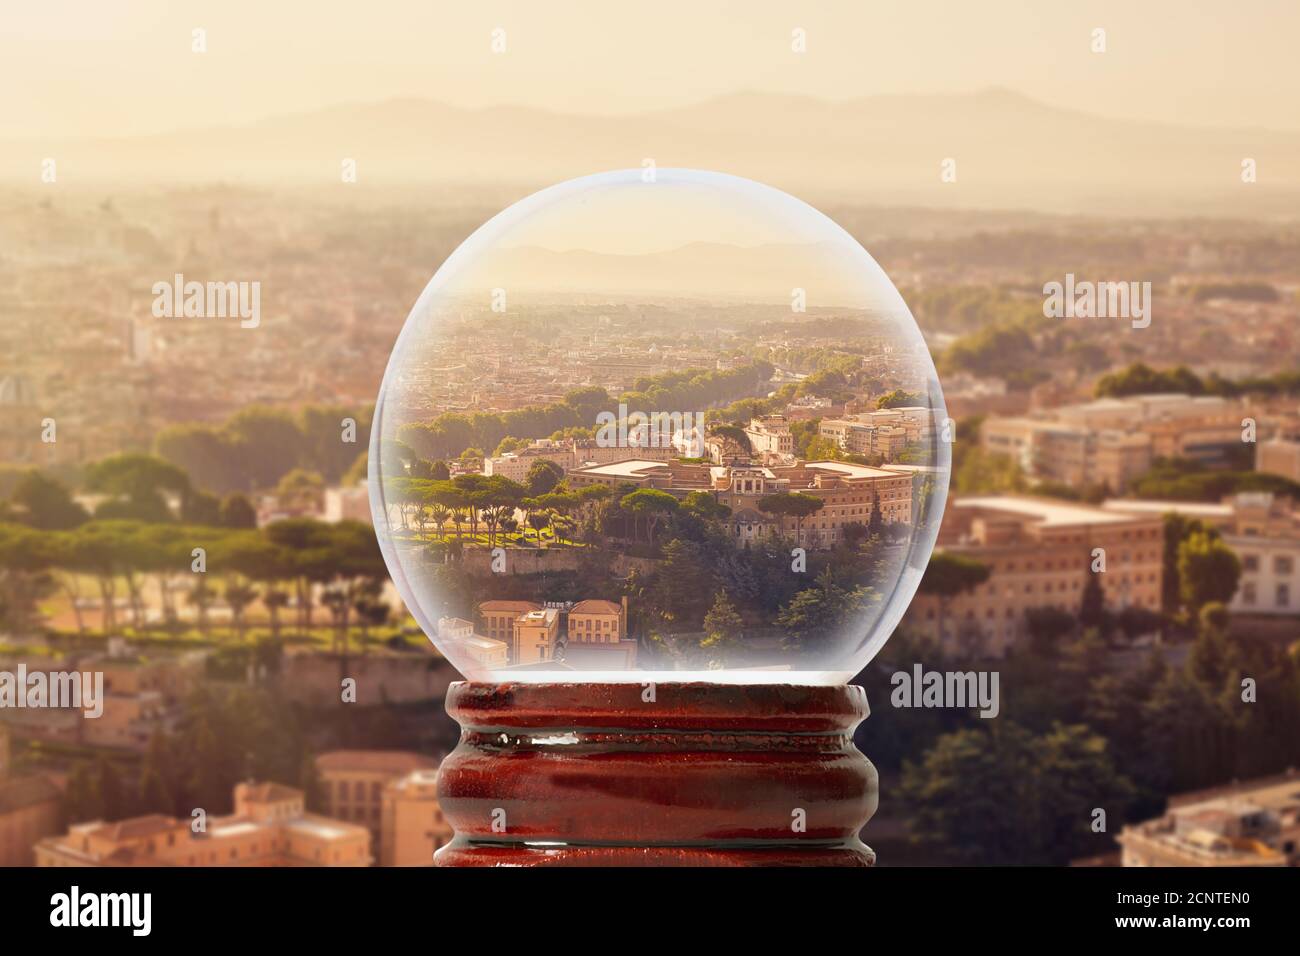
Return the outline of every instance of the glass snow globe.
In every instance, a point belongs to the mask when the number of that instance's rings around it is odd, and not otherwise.
[[[473,233],[438,269],[411,311],[390,359],[375,412],[369,460],[373,519],[391,575],[410,612],[447,659],[471,681],[843,685],[861,670],[886,641],[912,598],[934,545],[948,485],[951,430],[931,355],[899,291],[861,245],[831,219],[791,195],[742,178],[696,170],[639,169],[588,176],[548,188],[510,206]]]

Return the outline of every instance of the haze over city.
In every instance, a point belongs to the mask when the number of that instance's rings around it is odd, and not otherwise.
[[[874,710],[856,737],[881,774],[881,808],[863,834],[885,864],[1293,866],[1299,862],[1300,668],[1300,71],[1293,64],[1300,9],[1285,2],[1199,3],[559,3],[50,3],[8,10],[0,40],[0,162],[0,672],[101,672],[109,689],[101,720],[61,707],[0,712],[0,865],[426,865],[453,834],[438,799],[437,768],[459,738],[441,703],[450,682],[474,671],[788,669],[844,621],[878,613],[901,567],[925,576],[890,641],[859,675]],[[367,439],[394,344],[432,276],[482,226],[536,190],[609,169],[632,171],[625,197],[527,221],[465,268],[400,361],[383,411],[375,516]],[[830,232],[748,214],[704,189],[683,205],[664,186],[673,168],[712,169],[779,188],[830,217]],[[957,706],[916,710],[891,703],[891,675],[927,670],[1001,675],[996,719]],[[598,423],[654,411],[701,416],[703,433],[648,446],[604,443]],[[257,287],[257,322],[207,309],[158,309],[155,288]],[[1143,289],[1142,310],[1051,309],[1052,288]],[[437,600],[408,610],[376,543],[375,520]],[[189,816],[200,805],[213,815],[212,839],[190,839]],[[837,268],[862,245],[884,272]],[[938,547],[927,565],[908,545],[931,530]],[[951,485],[941,524],[931,507],[940,484]]]

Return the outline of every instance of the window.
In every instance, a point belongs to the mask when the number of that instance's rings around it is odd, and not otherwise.
[[[1292,574],[1294,569],[1294,563],[1291,556],[1278,555],[1274,557],[1274,572],[1279,575],[1283,575],[1288,576]]]
[[[1247,572],[1257,572],[1259,569],[1259,559],[1258,555],[1251,554],[1243,555],[1243,570]]]
[[[1279,607],[1288,607],[1290,603],[1290,588],[1288,583],[1279,583],[1276,587],[1276,605]]]
[[[1242,603],[1245,605],[1254,605],[1257,600],[1257,592],[1255,582],[1245,582],[1242,586]]]

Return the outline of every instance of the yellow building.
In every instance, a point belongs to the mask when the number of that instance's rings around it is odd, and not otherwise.
[[[325,811],[329,816],[366,827],[370,833],[376,859],[382,859],[391,850],[383,843],[385,791],[388,786],[418,771],[434,771],[437,767],[437,761],[417,753],[404,751],[358,750],[324,752],[316,758],[316,769],[322,783]]]
[[[555,646],[559,635],[559,611],[555,608],[543,608],[538,610],[529,611],[519,616],[514,623],[514,631],[511,646],[511,663],[516,664],[528,664],[547,661],[553,658]]]
[[[585,600],[578,603],[569,610],[567,636],[569,643],[618,643],[626,637],[626,598],[623,604],[605,600]]]
[[[481,668],[495,669],[507,666],[509,662],[509,646],[507,642],[481,636],[474,633],[474,626],[471,621],[452,617],[442,617],[437,622],[438,639],[441,646],[463,655]]]
[[[443,815],[438,799],[436,769],[419,769],[387,785],[383,792],[380,850],[381,866],[432,866],[434,853],[453,838],[453,830]]]
[[[515,622],[522,615],[543,609],[541,605],[534,602],[521,600],[491,600],[478,604],[478,611],[481,622],[481,628],[478,633],[490,639],[502,642],[513,648],[515,637]]]
[[[246,783],[236,785],[234,814],[208,817],[198,833],[192,821],[156,814],[110,823],[96,821],[73,825],[66,834],[40,840],[35,847],[37,865],[49,867],[178,866],[368,866],[371,861],[370,834],[366,828],[304,811],[303,792],[277,783]]]

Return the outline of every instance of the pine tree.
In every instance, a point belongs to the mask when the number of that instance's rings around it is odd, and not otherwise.
[[[1104,633],[1106,625],[1105,595],[1100,582],[1099,573],[1090,573],[1082,595],[1079,616],[1080,622],[1084,628],[1096,628]]]
[[[318,773],[314,756],[309,752],[304,752],[299,772],[298,787],[304,792],[304,806],[310,811],[318,812],[323,809],[324,797],[322,782]]]
[[[99,804],[99,808],[103,818],[108,821],[117,821],[126,816],[128,811],[127,795],[118,769],[102,755],[98,760],[95,773],[94,788]]]
[[[726,590],[722,589],[717,594],[711,608],[704,617],[704,628],[706,636],[701,643],[701,647],[724,647],[734,645],[739,637],[743,624],[743,620],[730,600]]]

